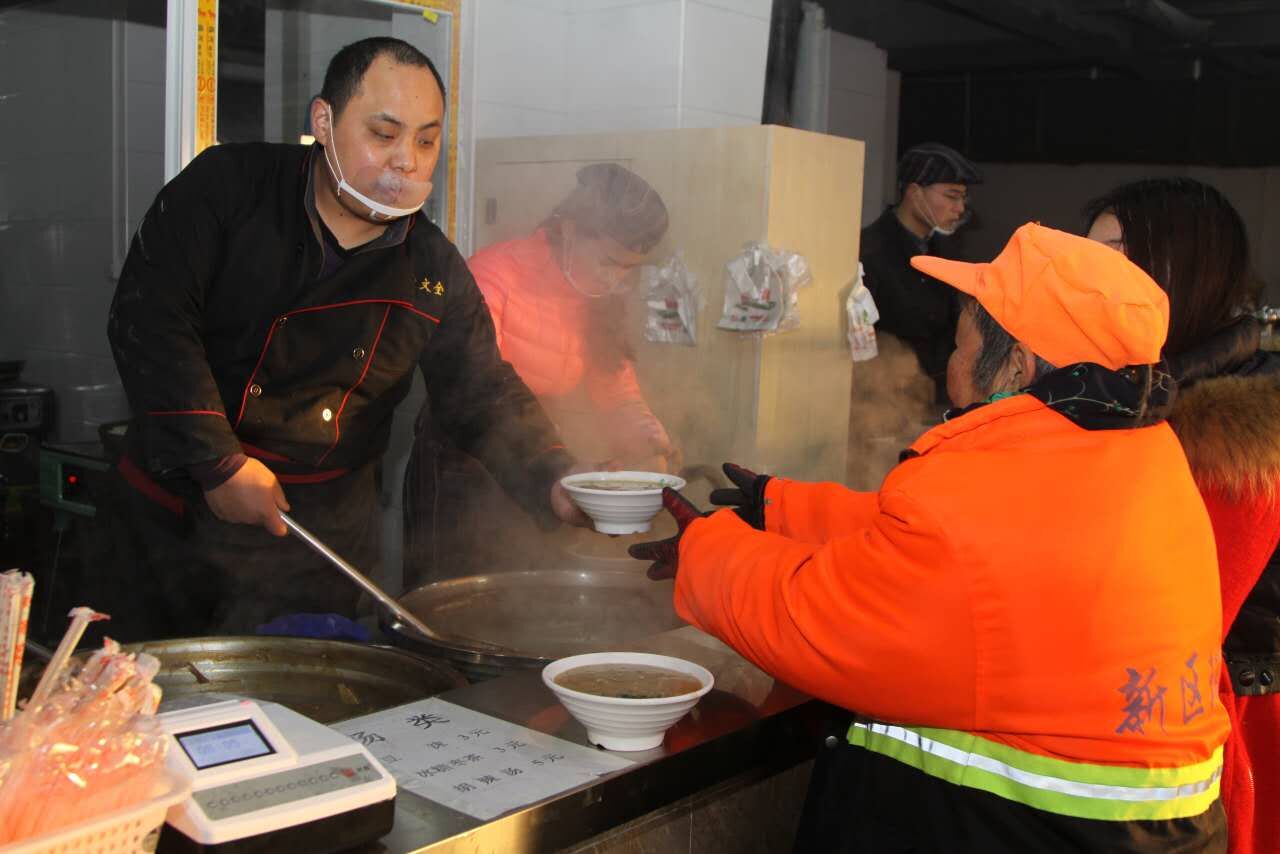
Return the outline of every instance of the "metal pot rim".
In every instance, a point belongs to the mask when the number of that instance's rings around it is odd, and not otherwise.
[[[612,587],[660,589],[661,582],[654,582],[635,570],[580,568],[525,570],[464,576],[428,583],[403,594],[397,599],[412,610],[411,600],[422,599],[426,591],[435,595],[425,597],[432,601],[447,601],[451,594],[461,593],[500,583],[505,587],[546,587],[549,579],[563,582],[556,586]],[[397,620],[383,616],[380,621],[381,626],[395,644],[433,656],[444,656],[451,662],[484,670],[536,669],[560,657],[522,654],[518,649],[504,652],[484,650],[462,639],[441,635],[428,639],[413,633]]]

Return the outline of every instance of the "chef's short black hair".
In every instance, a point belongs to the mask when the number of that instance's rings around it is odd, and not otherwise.
[[[446,88],[439,72],[429,57],[405,41],[389,37],[372,37],[344,46],[331,60],[326,71],[320,97],[331,105],[335,120],[358,90],[364,76],[371,64],[379,57],[385,55],[400,64],[429,69],[440,89],[443,97],[446,93]]]

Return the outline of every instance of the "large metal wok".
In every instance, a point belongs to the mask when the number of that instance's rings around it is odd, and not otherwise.
[[[337,641],[297,638],[228,636],[151,641],[125,646],[126,651],[147,653],[159,659],[161,668],[154,681],[163,690],[162,708],[196,695],[223,694],[279,703],[319,722],[329,724],[425,698],[467,684],[464,678],[448,664],[400,649]],[[42,668],[33,665],[24,676],[25,690],[21,696],[28,696]]]
[[[428,584],[402,596],[399,603],[431,626],[435,636],[428,639],[390,619],[382,625],[396,644],[447,660],[473,680],[489,678],[514,669],[540,667],[557,658],[587,652],[600,651],[684,625],[672,607],[673,582],[650,582],[642,569],[613,570],[584,568],[498,573],[457,578]]]

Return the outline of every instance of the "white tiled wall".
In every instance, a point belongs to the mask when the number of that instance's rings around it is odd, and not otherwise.
[[[675,106],[681,51],[679,38],[682,3],[675,0],[662,2],[638,3],[575,12],[568,15],[566,49],[568,110],[569,114]]]
[[[682,128],[696,128],[729,127],[760,124],[760,118],[710,110],[695,109],[686,107],[680,111]]]
[[[478,17],[476,58],[477,88],[475,95],[477,137],[489,137],[748,124],[758,123],[762,105],[771,0],[474,0],[473,8]]]
[[[65,441],[94,440],[98,423],[127,416],[127,408],[105,336],[107,309],[114,290],[115,266],[127,238],[162,184],[164,37],[161,29],[103,17],[100,0],[56,0],[34,6],[0,11],[0,142],[0,359],[25,359],[24,379],[53,387],[57,396],[57,438]],[[113,73],[121,76],[126,85],[113,90]]]
[[[696,0],[696,2],[710,6],[768,21],[771,17],[773,0]]]
[[[672,106],[643,107],[580,111],[570,115],[570,122],[566,129],[574,133],[605,133],[625,131],[639,131],[677,127],[678,109]]]
[[[481,103],[546,112],[564,113],[565,105],[566,74],[565,53],[567,32],[564,25],[565,13],[541,4],[528,3],[523,0],[480,0],[476,53],[476,100]]]
[[[716,3],[688,2],[685,20],[683,108],[751,119],[758,123],[762,112],[769,29],[768,10],[762,18],[729,7],[755,8],[762,4],[720,0]]]
[[[478,138],[513,136],[544,135],[564,133],[565,115],[563,110],[510,105],[493,102],[478,102],[475,114],[475,130]]]

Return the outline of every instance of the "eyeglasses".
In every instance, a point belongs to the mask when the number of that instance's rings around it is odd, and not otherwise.
[[[946,190],[937,190],[933,187],[929,187],[928,190],[934,193],[941,196],[948,201],[964,205],[969,204],[969,194],[964,190],[958,190],[954,189]]]

